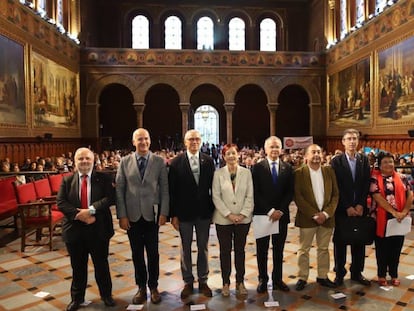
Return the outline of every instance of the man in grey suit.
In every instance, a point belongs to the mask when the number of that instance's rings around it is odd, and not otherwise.
[[[159,226],[165,224],[169,213],[169,201],[168,178],[167,170],[163,159],[149,151],[151,140],[147,129],[139,128],[133,132],[132,142],[136,149],[134,153],[122,158],[116,177],[117,216],[121,228],[127,231],[131,247],[134,266],[136,283],[139,288],[132,301],[135,304],[143,304],[147,299],[146,283],[150,289],[150,300],[157,305],[162,300],[158,289],[159,267],[158,236]],[[147,266],[144,257],[144,246],[147,254]]]

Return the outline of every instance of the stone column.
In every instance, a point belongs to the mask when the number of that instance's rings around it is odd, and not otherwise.
[[[143,126],[143,111],[145,107],[145,103],[133,103],[133,106],[136,112],[137,128],[142,128]]]
[[[190,108],[190,103],[181,103],[180,102],[179,107],[181,111],[182,119],[182,139],[188,130],[188,112]]]
[[[279,105],[278,103],[268,103],[267,105],[269,112],[270,132],[270,136],[272,136],[276,135],[276,112]]]
[[[228,144],[233,142],[232,131],[232,125],[233,127],[232,120],[232,113],[234,109],[235,105],[235,103],[224,103],[224,107],[226,112],[226,135]]]

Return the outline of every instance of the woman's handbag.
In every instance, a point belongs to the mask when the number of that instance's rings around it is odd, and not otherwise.
[[[366,216],[358,216],[354,217],[348,217],[337,219],[335,231],[337,240],[343,243],[348,244],[360,244],[369,245],[373,243],[376,233],[376,221],[372,217]]]

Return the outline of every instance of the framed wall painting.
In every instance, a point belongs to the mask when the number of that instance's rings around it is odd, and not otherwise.
[[[24,45],[21,44],[1,34],[0,35],[0,126],[18,125],[22,126],[26,125],[25,87],[24,65]]]
[[[378,125],[385,124],[400,125],[408,124],[413,125],[414,119],[414,36],[393,46],[378,52],[378,97],[378,109],[376,118]]]
[[[53,128],[69,128],[74,129],[79,128],[79,112],[78,79],[78,74],[71,71],[66,68],[33,51],[32,60],[32,86],[34,119],[33,121],[34,127]]]
[[[328,103],[329,127],[346,127],[355,126],[359,127],[364,126],[370,126],[372,122],[371,105],[371,88],[370,65],[370,59],[366,58],[350,66],[339,72],[329,75],[328,87]]]

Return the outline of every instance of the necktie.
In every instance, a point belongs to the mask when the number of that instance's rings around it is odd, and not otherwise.
[[[88,175],[84,174],[86,175],[82,175],[81,193],[81,208],[84,209],[88,209],[88,180]]]
[[[145,171],[145,163],[146,159],[144,157],[140,157],[139,162],[139,170],[141,178],[143,178]]]
[[[271,174],[272,172],[272,177],[274,185],[278,184],[277,183],[278,176],[276,168],[276,163],[274,160],[272,163]]]
[[[199,177],[199,172],[198,161],[196,156],[192,155],[191,158],[191,168],[196,182],[198,185]]]

